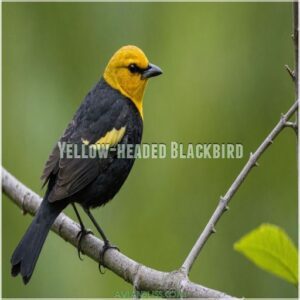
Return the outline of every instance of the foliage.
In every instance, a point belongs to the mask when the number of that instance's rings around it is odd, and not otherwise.
[[[283,229],[277,226],[270,224],[263,224],[244,236],[237,242],[234,245],[234,249],[240,252],[262,269],[267,271],[280,277],[283,279],[296,285],[298,282],[298,252],[293,242]]]

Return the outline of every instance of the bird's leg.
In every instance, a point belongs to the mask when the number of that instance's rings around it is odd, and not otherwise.
[[[85,208],[84,209],[85,211],[89,217],[99,233],[103,239],[104,245],[101,252],[100,251],[100,256],[99,269],[102,274],[101,266],[105,267],[104,262],[104,256],[107,250],[111,249],[115,249],[119,251],[119,248],[110,244],[110,243],[104,232],[99,225],[92,214],[91,213],[89,209]]]
[[[87,230],[84,225],[79,213],[74,203],[72,203],[72,206],[74,210],[78,220],[80,224],[81,229],[80,230],[77,235],[77,239],[79,239],[77,247],[78,255],[80,260],[82,260],[81,253],[84,254],[81,248],[81,244],[82,240],[85,236],[89,234],[93,234],[94,233],[90,230]]]

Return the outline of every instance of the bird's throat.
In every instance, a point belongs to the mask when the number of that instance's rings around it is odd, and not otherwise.
[[[123,86],[116,80],[115,80],[113,76],[110,76],[108,72],[105,72],[103,76],[106,82],[113,88],[117,90],[123,95],[130,99],[133,103],[137,109],[142,119],[143,119],[143,98],[145,89],[147,84],[147,80],[142,80],[138,87],[138,89],[136,86],[132,87],[128,81],[125,86]]]

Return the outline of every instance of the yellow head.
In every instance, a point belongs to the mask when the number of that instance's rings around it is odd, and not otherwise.
[[[143,118],[143,97],[148,78],[163,74],[160,68],[150,63],[142,50],[135,46],[128,45],[121,48],[112,56],[104,72],[104,78],[109,85],[119,91],[133,102],[139,111]]]

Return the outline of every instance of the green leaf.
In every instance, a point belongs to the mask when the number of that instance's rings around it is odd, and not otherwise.
[[[296,247],[284,230],[277,226],[269,224],[262,224],[261,226],[247,234],[234,244],[234,249],[240,252],[262,269],[274,274],[294,284],[298,284],[298,255]]]

